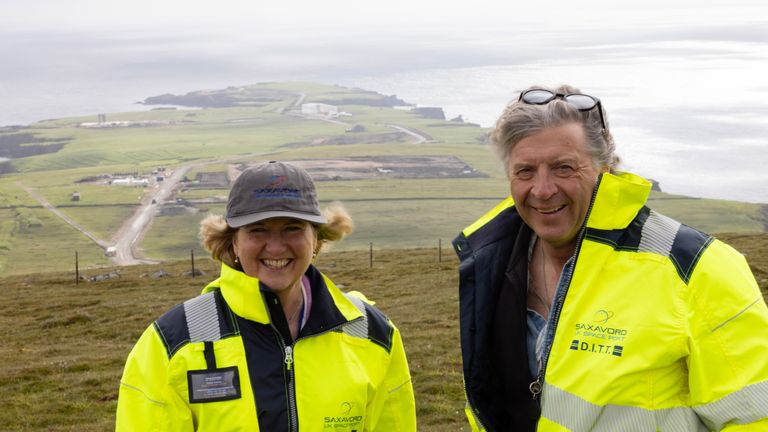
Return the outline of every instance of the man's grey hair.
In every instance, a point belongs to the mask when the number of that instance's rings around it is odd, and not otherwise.
[[[496,125],[491,134],[491,141],[495,151],[502,161],[508,175],[509,161],[512,150],[518,142],[545,129],[560,126],[567,123],[576,122],[583,125],[587,141],[588,150],[592,157],[594,167],[599,170],[607,167],[611,172],[615,172],[620,162],[620,158],[615,153],[615,146],[613,138],[608,128],[608,120],[604,109],[602,114],[605,122],[605,131],[602,126],[599,112],[597,107],[589,111],[580,111],[575,107],[560,98],[543,105],[535,105],[516,100],[508,105],[497,121]],[[542,89],[561,94],[583,94],[580,90],[568,85],[563,85],[554,89],[538,86],[534,86],[525,90]]]

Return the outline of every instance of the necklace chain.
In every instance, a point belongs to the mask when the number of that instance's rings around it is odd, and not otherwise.
[[[303,298],[298,304],[297,308],[296,309],[288,319],[287,321],[290,322],[296,317],[303,306]]]

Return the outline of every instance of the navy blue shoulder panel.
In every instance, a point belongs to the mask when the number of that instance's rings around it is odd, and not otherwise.
[[[638,250],[642,234],[642,228],[650,212],[649,208],[643,207],[638,213],[634,219],[627,228],[615,230],[602,230],[591,228],[586,229],[585,238],[589,240],[609,245],[616,250],[634,251]]]
[[[216,288],[213,292],[215,294],[220,330],[222,339],[234,336],[238,336],[240,333],[236,320],[235,315],[231,310],[222,295],[220,289]]]
[[[157,332],[160,336],[166,349],[169,358],[171,358],[175,352],[190,340],[189,332],[186,321],[185,309],[183,304],[178,304],[154,322],[154,326]]]
[[[686,284],[690,281],[690,278],[702,254],[711,243],[713,242],[714,238],[700,231],[682,224],[675,237],[670,256],[679,274]]]
[[[681,224],[655,212],[644,206],[627,228],[618,230],[603,230],[588,228],[585,235],[586,239],[608,245],[619,251],[635,251],[656,252],[669,257],[681,279],[687,284],[703,251],[710,245],[713,240],[711,236],[688,226]],[[657,228],[660,224],[664,224],[668,228],[675,228],[672,232]],[[648,218],[655,220],[647,228]]]
[[[466,259],[470,257],[472,253],[468,240],[462,231],[457,237],[453,239],[452,243],[454,250],[458,257],[460,262],[462,262]]]
[[[175,306],[154,322],[154,326],[161,338],[170,359],[174,354],[191,340],[184,303]],[[217,289],[212,292],[214,296],[215,300],[220,332],[219,333],[220,338],[224,338],[240,334],[233,314],[221,295],[220,291]]]
[[[389,353],[392,349],[394,332],[394,327],[390,325],[388,318],[379,310],[364,301],[368,322],[368,338],[373,342],[381,346]]]

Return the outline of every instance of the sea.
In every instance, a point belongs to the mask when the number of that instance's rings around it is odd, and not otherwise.
[[[511,36],[492,38],[490,33],[440,42],[433,38],[414,39],[402,34],[367,43],[340,38],[303,45],[286,43],[273,47],[253,42],[224,50],[196,46],[194,36],[171,40],[160,35],[95,37],[85,33],[50,34],[0,33],[0,58],[13,59],[0,68],[0,126],[29,124],[45,119],[151,109],[138,103],[146,97],[168,93],[179,94],[202,89],[217,89],[268,81],[304,81],[363,88],[398,97],[413,105],[442,107],[448,118],[456,117],[491,128],[505,106],[527,86],[570,84],[602,100],[624,169],[658,181],[666,193],[768,204],[768,35],[761,24],[702,30],[675,31],[617,29],[603,32],[583,31],[577,34],[538,33],[529,29]]]

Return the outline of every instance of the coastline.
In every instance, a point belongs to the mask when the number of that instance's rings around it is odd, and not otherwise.
[[[621,154],[631,155],[627,160],[633,160],[637,163],[628,170],[649,177],[658,178],[664,192],[708,199],[721,199],[756,204],[768,204],[768,195],[754,186],[763,182],[764,176],[759,171],[753,172],[752,167],[762,158],[758,157],[749,158],[742,174],[747,173],[750,178],[742,179],[739,188],[728,183],[729,174],[720,174],[721,181],[711,181],[706,185],[699,183],[695,187],[685,184],[687,180],[680,177],[707,179],[701,173],[705,168],[701,167],[703,163],[690,163],[684,177],[672,166],[680,166],[674,158],[675,153],[663,149],[672,148],[678,143],[683,149],[688,144],[673,137],[658,136],[651,134],[632,135],[622,124],[619,110],[617,131],[624,135],[625,148]],[[39,117],[45,115],[46,119],[31,121],[24,125],[0,126],[0,130],[10,133],[35,127],[36,123],[56,119],[91,116],[95,119],[98,113],[106,113],[109,118],[119,117],[119,113],[141,113],[173,106],[168,104],[147,104],[147,100],[172,94],[179,86],[170,85],[167,91],[157,92],[139,101],[134,95],[126,97],[123,90],[118,94],[105,93],[98,101],[83,99],[80,107],[64,115],[54,112],[41,112]],[[468,98],[469,88],[449,100],[468,101],[460,106],[455,104],[448,109],[441,102],[449,103],[442,91],[434,95],[425,103],[420,96],[426,97],[422,88],[420,94],[415,87],[405,89],[398,87],[397,82],[385,82],[372,78],[364,81],[368,88],[377,88],[373,92],[384,94],[403,91],[399,96],[415,107],[438,107],[447,118],[454,117],[460,107],[460,114],[468,123],[478,124],[484,129],[492,110],[489,105],[490,95],[481,94],[479,98]],[[722,158],[733,159],[731,166],[739,166],[735,151],[725,156],[720,151],[702,147],[702,151],[708,153],[707,160]],[[234,86],[220,86],[218,90],[196,90],[179,92],[180,96],[197,93],[216,94]],[[348,88],[356,87],[352,79],[341,79],[339,85]],[[174,105],[177,109],[192,110],[201,108],[187,105]],[[48,109],[60,110],[65,108],[60,105],[50,105]],[[500,110],[504,103],[494,104],[495,110]],[[27,116],[31,115],[31,109],[20,111]],[[10,161],[6,158],[0,158],[0,165]],[[144,91],[138,89],[135,94]],[[461,76],[462,71],[455,71]],[[708,175],[715,171],[708,170]]]

